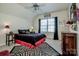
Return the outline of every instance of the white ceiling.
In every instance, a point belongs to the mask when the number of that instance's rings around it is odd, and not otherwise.
[[[9,14],[15,16],[23,18],[27,19],[25,18],[32,18],[37,15],[45,13],[58,11],[66,9],[70,8],[69,7],[69,3],[38,3],[39,7],[40,6],[38,11],[36,12],[34,11],[32,5],[33,7],[33,3],[17,3],[19,4],[15,3],[0,3],[0,12],[3,13]]]
[[[36,12],[34,12],[33,3],[21,3],[20,5],[24,7],[26,9],[30,10],[32,12],[37,15],[37,14],[41,14],[45,13],[58,11],[68,9],[70,4],[68,3],[38,3],[39,7],[39,10]]]

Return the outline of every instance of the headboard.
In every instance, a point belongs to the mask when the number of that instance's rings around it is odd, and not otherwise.
[[[18,29],[18,33],[21,34],[25,34],[30,33],[29,29]]]

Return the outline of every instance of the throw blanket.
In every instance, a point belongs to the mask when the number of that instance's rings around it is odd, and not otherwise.
[[[30,43],[33,45],[35,45],[35,43],[43,38],[47,37],[46,36],[45,34],[35,33],[32,33],[28,34],[15,34],[15,36],[14,37],[16,41],[17,39],[25,42]]]

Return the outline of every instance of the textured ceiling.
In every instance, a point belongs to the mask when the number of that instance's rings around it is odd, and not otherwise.
[[[30,10],[32,13],[38,15],[36,14],[41,14],[45,13],[58,11],[68,9],[70,4],[68,3],[38,3],[39,7],[39,11],[38,9],[35,13],[33,6],[33,3],[20,3],[22,4],[18,4],[24,7],[26,9]]]
[[[69,7],[69,3],[38,3],[39,7],[39,10],[38,11],[34,11],[33,7],[33,3],[0,3],[0,12],[3,13],[9,14],[15,16],[19,17],[24,18],[26,19],[27,17],[27,19],[32,18],[37,15],[45,13],[58,11],[66,9],[70,8]]]

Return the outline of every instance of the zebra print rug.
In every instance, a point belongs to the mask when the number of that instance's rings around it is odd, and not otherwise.
[[[46,42],[44,43],[38,47],[34,48],[35,49],[30,49],[24,46],[14,46],[10,53],[11,53],[11,56],[59,56],[60,54],[53,48],[47,43]]]

